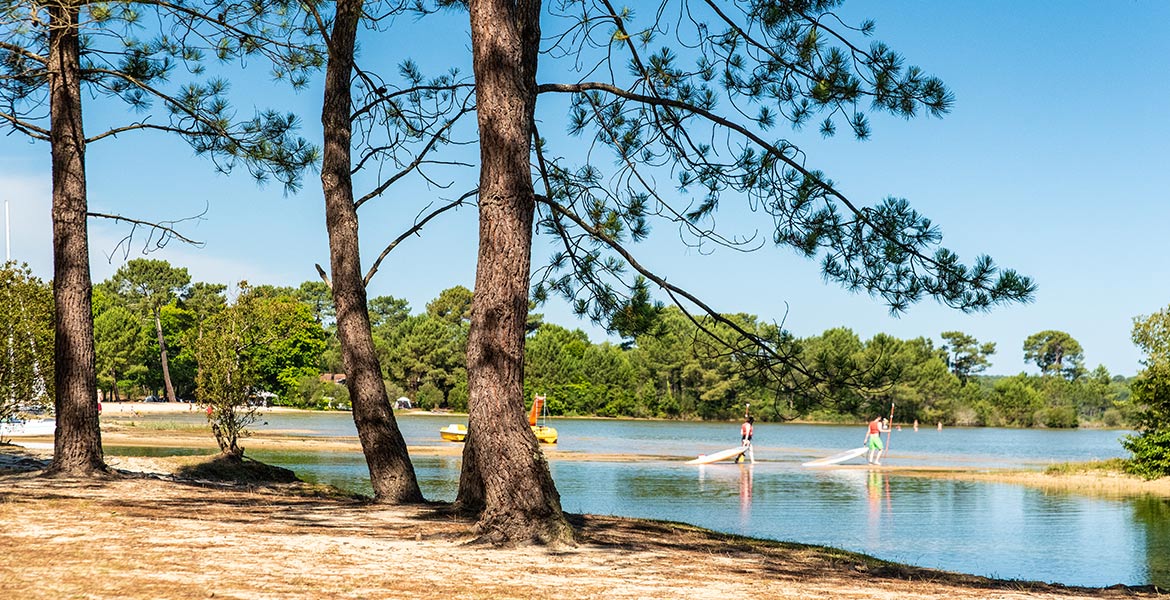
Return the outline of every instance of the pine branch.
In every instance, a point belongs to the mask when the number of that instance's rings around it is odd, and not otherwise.
[[[356,209],[366,202],[380,195],[393,184],[413,171],[423,162],[425,157],[440,141],[444,141],[444,136],[462,116],[474,111],[474,107],[465,106],[450,119],[437,131],[432,134],[431,138],[413,161],[402,170],[389,178],[354,203]]]
[[[31,51],[26,48],[19,45],[0,41],[0,50],[4,50],[32,60],[39,63],[44,66],[47,66],[48,60],[44,57]]]
[[[118,215],[94,212],[87,212],[87,217],[108,219],[118,222],[130,223],[131,231],[119,241],[114,247],[115,252],[118,248],[124,248],[122,257],[127,257],[136,231],[140,227],[148,227],[149,234],[144,244],[144,253],[149,252],[152,245],[154,250],[162,249],[173,239],[201,248],[205,243],[188,238],[173,227],[179,223],[203,218],[207,211],[206,207],[202,213],[181,219],[157,222],[146,221]],[[156,241],[155,237],[156,233],[158,237]]]
[[[374,262],[363,280],[363,285],[368,285],[381,263],[397,245],[407,238],[418,233],[430,220],[449,210],[462,206],[467,199],[478,194],[478,188],[464,194],[459,198],[431,212],[420,220],[416,220],[414,225],[394,240],[385,248]]]
[[[50,134],[49,130],[36,126],[8,113],[0,113],[0,120],[8,121],[15,129],[37,140],[46,141],[50,141]]]
[[[114,128],[95,136],[85,140],[87,144],[101,140],[107,137],[115,137],[120,133],[131,131],[147,129],[179,134],[186,136],[199,135],[214,135],[210,133],[195,132],[168,126],[157,125],[144,122],[139,122],[130,125]]]
[[[837,247],[838,254],[829,256],[825,265],[826,275],[840,280],[853,288],[864,287],[874,292],[891,292],[891,309],[898,311],[925,289],[949,305],[963,310],[982,309],[993,303],[1009,301],[1028,301],[1035,288],[1030,279],[1018,276],[1014,271],[1003,272],[995,287],[988,288],[986,280],[995,270],[989,259],[981,256],[974,271],[969,273],[950,252],[941,250],[933,256],[926,255],[919,248],[895,236],[891,231],[902,231],[898,228],[883,227],[876,219],[888,221],[908,208],[903,203],[894,203],[878,209],[861,209],[835,188],[818,173],[806,168],[783,149],[765,140],[748,128],[702,107],[676,99],[636,93],[602,82],[583,82],[575,84],[542,84],[538,86],[539,93],[581,93],[593,91],[602,91],[620,98],[652,106],[661,106],[695,115],[744,137],[766,152],[770,158],[784,164],[804,178],[803,194],[822,193],[837,200],[855,216],[854,223],[838,223],[829,241]],[[875,273],[858,272],[855,267],[841,266],[840,259],[849,257],[841,253],[864,240],[865,231],[872,232],[897,251],[934,270],[938,278],[925,288],[913,271],[896,270],[885,275],[885,279],[878,280]],[[841,236],[850,230],[854,240],[849,247]],[[963,284],[977,289],[973,293],[955,286]],[[924,220],[919,225],[929,224]]]

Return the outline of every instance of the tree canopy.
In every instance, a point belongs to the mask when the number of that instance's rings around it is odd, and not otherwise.
[[[1136,435],[1129,436],[1122,442],[1126,449],[1132,453],[1132,459],[1127,466],[1130,471],[1151,479],[1170,475],[1170,306],[1151,315],[1135,318],[1132,333],[1133,341],[1146,355],[1146,367],[1133,383],[1133,401],[1140,411]]]
[[[9,261],[0,265],[0,300],[5,308],[0,311],[0,422],[22,411],[42,409],[51,404],[54,391],[53,360],[53,305],[50,286],[32,274],[28,266]]]
[[[945,343],[942,349],[948,352],[948,365],[964,385],[970,376],[986,370],[991,364],[989,359],[991,355],[995,353],[995,342],[980,344],[976,338],[958,331],[947,331],[940,334]]]
[[[1080,344],[1065,331],[1046,330],[1030,335],[1024,342],[1023,346],[1026,361],[1036,364],[1043,373],[1062,376],[1068,379],[1075,379],[1084,373],[1083,358],[1083,350]]]

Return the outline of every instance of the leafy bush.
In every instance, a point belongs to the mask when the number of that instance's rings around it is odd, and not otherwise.
[[[1077,428],[1079,424],[1077,413],[1073,407],[1069,406],[1061,406],[1057,407],[1051,407],[1038,411],[1035,417],[1035,422],[1039,423],[1048,428]]]
[[[1135,402],[1144,407],[1136,435],[1126,437],[1122,442],[1124,447],[1133,454],[1132,459],[1127,466],[1127,471],[1149,479],[1153,479],[1170,475],[1170,363],[1157,363],[1147,368],[1132,385],[1132,395]]]
[[[1156,479],[1170,475],[1170,428],[1163,429],[1125,437],[1122,442],[1123,446],[1133,455],[1131,460],[1126,463],[1126,471],[1147,479]]]

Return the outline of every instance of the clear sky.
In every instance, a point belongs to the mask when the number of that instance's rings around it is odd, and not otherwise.
[[[1036,372],[1023,362],[1022,340],[1046,328],[1067,331],[1084,346],[1087,367],[1103,364],[1114,374],[1133,375],[1141,358],[1129,339],[1133,318],[1170,305],[1170,267],[1166,255],[1170,208],[1170,3],[1161,0],[1083,1],[899,1],[853,0],[840,13],[848,20],[875,19],[878,38],[948,84],[957,97],[953,111],[943,119],[874,117],[872,139],[859,143],[846,134],[824,141],[810,131],[791,135],[807,152],[809,165],[824,170],[847,196],[870,205],[887,196],[903,197],[942,228],[945,244],[968,262],[982,252],[1036,280],[1036,302],[966,316],[926,300],[895,319],[879,301],[822,282],[816,263],[797,258],[790,250],[767,247],[753,254],[688,252],[670,228],[661,228],[639,256],[647,265],[694,292],[721,311],[750,313],[784,323],[795,335],[810,336],[841,325],[866,339],[880,331],[904,338],[927,336],[939,343],[941,331],[959,330],[998,345],[989,374]],[[151,134],[128,134],[91,145],[87,157],[90,209],[147,219],[176,219],[208,211],[183,231],[206,244],[200,249],[173,244],[150,255],[188,268],[196,280],[294,285],[316,278],[314,263],[329,265],[321,194],[316,174],[309,175],[301,192],[287,195],[277,186],[258,187],[244,174],[222,176],[181,141]],[[446,287],[473,284],[476,230],[474,209],[464,209],[398,247],[371,284],[371,296],[388,294],[408,299],[416,312]],[[49,147],[12,134],[0,139],[0,200],[11,201],[13,259],[30,263],[37,275],[51,279]],[[455,14],[449,26],[405,27],[392,34],[365,35],[365,55],[383,57],[387,65],[412,55],[431,69],[455,62],[466,70],[469,41]],[[365,265],[410,223],[425,201],[457,196],[475,183],[466,179],[449,189],[407,188],[362,208],[362,242]],[[238,105],[245,108],[271,103],[303,115],[306,136],[319,136],[319,85],[293,96],[254,77],[233,83]],[[108,277],[127,257],[115,249],[127,227],[91,219],[91,254],[95,281]],[[540,310],[551,322],[585,329],[595,341],[604,335],[554,300]],[[90,134],[119,113],[93,103],[85,113]],[[561,126],[553,109],[540,114],[543,136],[552,137]],[[534,264],[549,256],[552,247],[537,242]],[[142,256],[139,242],[128,256]]]

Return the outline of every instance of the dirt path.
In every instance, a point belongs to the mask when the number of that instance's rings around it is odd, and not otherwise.
[[[720,600],[739,598],[1063,598],[1155,596],[1154,590],[1073,588],[993,580],[897,565],[842,551],[727,536],[684,525],[605,517],[573,517],[583,540],[578,547],[556,550],[540,548],[502,549],[471,545],[470,524],[446,514],[442,505],[384,508],[298,484],[257,488],[229,487],[177,480],[166,474],[144,475],[142,471],[168,471],[156,458],[125,462],[122,475],[102,481],[41,478],[36,471],[44,457],[11,448],[0,448],[0,597],[25,600],[71,598],[187,599],[192,598],[288,599],[347,598],[686,598]]]

